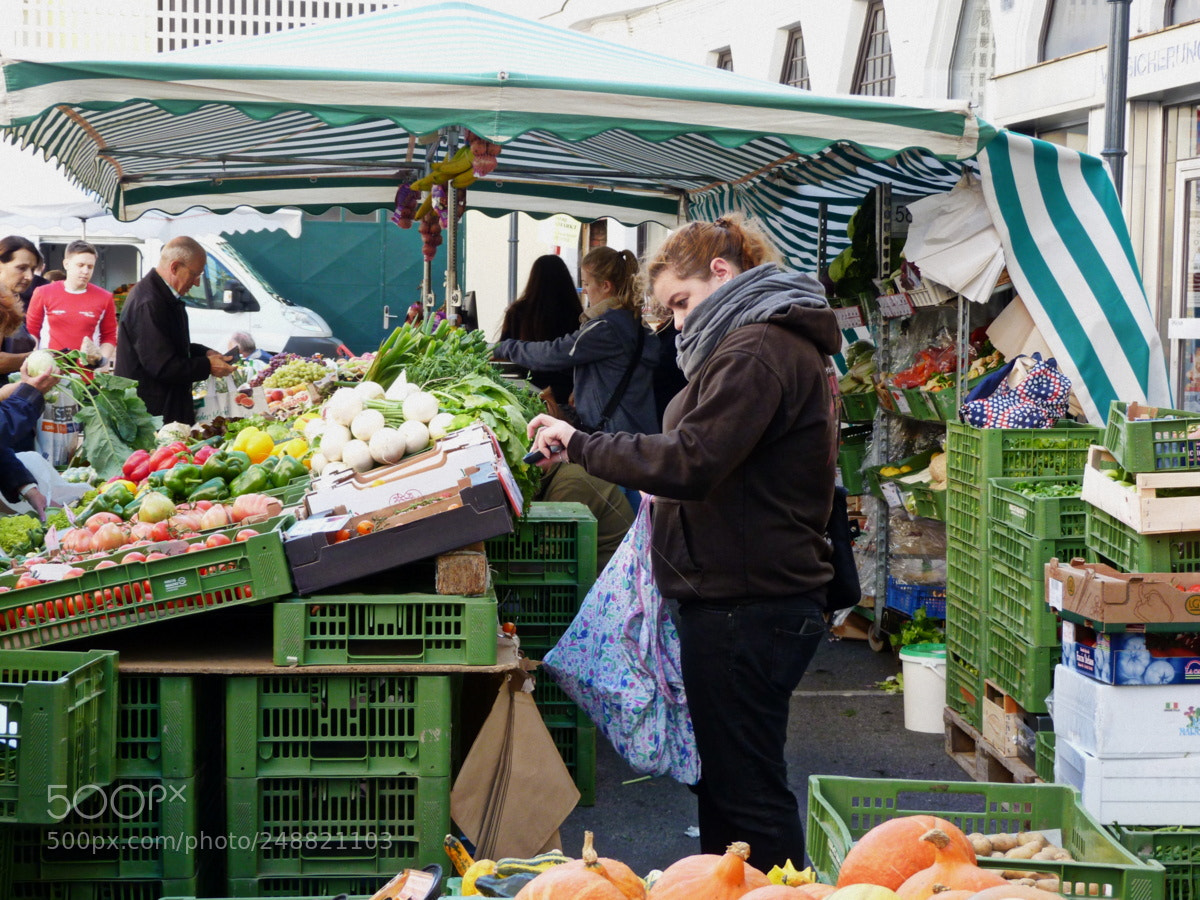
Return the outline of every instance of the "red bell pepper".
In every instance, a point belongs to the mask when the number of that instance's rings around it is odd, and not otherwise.
[[[214,446],[206,444],[200,447],[193,456],[193,462],[200,465],[217,451]]]
[[[148,450],[141,449],[134,451],[122,467],[123,477],[133,481],[132,474],[141,464],[149,459],[151,455]]]
[[[149,458],[150,472],[156,471],[174,466],[180,457],[187,455],[187,445],[181,441],[175,441],[156,450]]]
[[[150,474],[149,456],[130,472],[125,476],[136,485],[140,485]]]

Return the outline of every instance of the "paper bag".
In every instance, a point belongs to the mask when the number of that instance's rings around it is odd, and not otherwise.
[[[219,416],[227,419],[250,414],[249,410],[245,410],[236,403],[238,393],[235,380],[231,375],[219,378],[210,375],[207,380],[203,397],[196,411],[195,420],[197,424],[208,422]]]
[[[451,792],[451,817],[475,845],[475,858],[532,857],[553,842],[560,825],[574,808],[581,797],[529,692],[522,689],[528,675],[517,671],[504,683],[463,764]]]

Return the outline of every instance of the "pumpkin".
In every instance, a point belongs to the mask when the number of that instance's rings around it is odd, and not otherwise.
[[[837,890],[834,886],[817,882],[797,886],[791,889],[795,892],[792,896],[800,900],[824,900]]]
[[[950,890],[970,890],[981,891],[992,886],[1005,886],[1009,884],[996,872],[980,868],[976,863],[973,849],[966,851],[961,845],[953,843],[948,835],[936,827],[923,835],[921,840],[930,844],[934,848],[935,858],[932,865],[914,874],[904,882],[896,892],[902,900],[927,900],[938,892],[934,889],[942,886]]]
[[[762,872],[746,863],[750,853],[749,844],[736,842],[728,846],[724,855],[698,854],[682,858],[667,868],[655,883],[648,895],[656,900],[737,900],[752,890],[770,885],[769,879]]]
[[[934,900],[969,900],[974,896],[975,892],[969,889],[949,889],[945,885],[937,884],[933,886],[934,896]]]
[[[829,900],[898,900],[897,895],[891,890],[885,887],[867,884],[857,884],[838,889],[833,894],[829,895]]]
[[[931,829],[939,829],[951,838],[952,843],[970,854],[970,862],[975,863],[974,849],[963,832],[947,820],[932,815],[912,815],[893,818],[883,822],[868,831],[852,846],[840,868],[836,884],[838,888],[856,884],[871,884],[885,887],[894,891],[912,875],[933,864],[935,856],[933,845],[920,838]]]
[[[802,888],[776,884],[772,884],[767,886],[753,889],[749,893],[742,895],[742,900],[800,900],[807,896],[801,893]]]
[[[550,867],[524,886],[516,895],[516,900],[645,900],[646,892],[642,881],[625,863],[605,858],[599,858],[594,848],[592,831],[585,831],[582,858]]]
[[[1034,887],[1009,883],[1003,886],[996,886],[988,888],[973,894],[970,900],[1062,900],[1061,895]]]

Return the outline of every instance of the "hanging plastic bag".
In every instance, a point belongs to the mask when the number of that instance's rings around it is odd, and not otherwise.
[[[83,439],[83,425],[75,419],[80,407],[71,393],[60,385],[58,390],[51,393],[53,400],[48,397],[37,425],[35,444],[37,451],[55,467],[66,467],[78,449]]]
[[[232,375],[219,378],[210,375],[207,379],[203,398],[196,410],[195,420],[197,424],[208,422],[219,416],[227,419],[247,415],[251,412],[238,406],[236,401],[238,394],[237,385]]]
[[[700,777],[700,764],[681,675],[679,638],[652,575],[650,561],[650,499],[644,499],[634,523],[588,594],[571,625],[543,660],[543,665],[572,700],[583,709],[620,754],[639,774],[669,775],[684,784],[694,784]]]

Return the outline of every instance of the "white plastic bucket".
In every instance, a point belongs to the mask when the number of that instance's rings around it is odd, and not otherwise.
[[[900,653],[903,673],[904,723],[907,730],[925,733],[940,733],[944,731],[943,718],[946,690],[946,670],[945,643],[921,643],[904,647]]]

